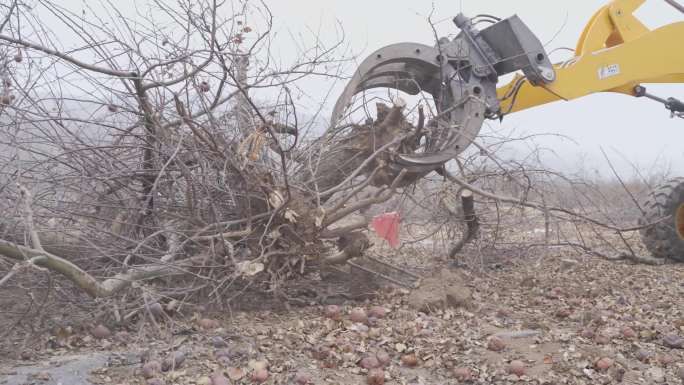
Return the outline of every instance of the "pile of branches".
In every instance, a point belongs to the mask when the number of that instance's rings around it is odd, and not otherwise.
[[[325,48],[320,41],[285,69],[271,61],[272,18],[265,5],[245,3],[237,11],[228,3],[211,0],[155,5],[159,21],[143,15],[124,15],[116,8],[109,9],[108,23],[98,19],[104,12],[76,14],[54,2],[42,2],[36,10],[17,0],[1,9],[0,29],[0,198],[0,255],[15,266],[4,282],[23,268],[36,267],[60,274],[93,298],[111,297],[163,276],[168,289],[156,294],[183,298],[201,292],[217,298],[237,290],[236,282],[257,281],[273,292],[287,278],[360,256],[370,244],[364,232],[370,219],[363,215],[351,217],[391,198],[397,190],[423,177],[390,168],[392,153],[416,147],[420,139],[424,116],[415,127],[406,121],[403,104],[389,107],[379,103],[376,119],[365,124],[329,128],[317,134],[297,113],[297,82],[310,77],[335,78],[345,60],[338,59],[341,40]],[[41,26],[40,16],[50,19],[80,41],[62,46],[64,37]]]
[[[321,128],[319,115],[304,120],[297,101],[306,96],[299,83],[314,77],[336,81],[345,63],[342,38],[327,45],[314,36],[312,48],[302,50],[289,66],[272,60],[272,15],[263,3],[179,0],[170,6],[156,1],[149,13],[128,15],[116,7],[75,13],[50,0],[33,7],[15,0],[0,6],[0,212],[0,263],[11,271],[0,279],[0,287],[21,271],[34,268],[60,274],[80,290],[95,298],[114,297],[131,290],[146,290],[155,279],[154,295],[174,299],[198,296],[219,300],[234,295],[247,285],[260,285],[267,291],[277,292],[284,281],[359,257],[371,245],[365,232],[371,219],[368,209],[402,195],[420,195],[415,185],[429,173],[411,173],[394,166],[394,154],[416,152],[424,135],[426,117],[420,107],[413,112],[415,123],[408,122],[405,102],[378,103],[376,115],[364,123]],[[585,210],[575,211],[545,203],[543,192],[529,185],[530,171],[516,166],[507,169],[492,155],[499,144],[487,146],[479,146],[459,163],[459,175],[438,169],[439,179],[459,186],[456,197],[468,188],[469,208],[465,221],[472,229],[451,253],[455,255],[476,233],[472,191],[481,203],[526,206],[564,220],[575,218],[601,227]],[[524,192],[521,197],[506,198],[488,189],[481,181],[510,180]],[[411,201],[434,209],[433,191]],[[430,213],[427,222],[434,222],[440,213]],[[458,210],[448,210],[455,217],[464,223]],[[612,223],[607,227],[620,233],[623,229]],[[542,203],[527,202],[527,197],[540,198]]]

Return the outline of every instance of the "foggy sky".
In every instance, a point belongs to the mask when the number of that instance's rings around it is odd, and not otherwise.
[[[276,28],[301,33],[306,26],[324,36],[332,33],[336,20],[344,27],[346,37],[355,52],[361,52],[360,58],[385,45],[403,41],[413,41],[432,45],[434,35],[426,19],[434,7],[433,20],[445,20],[437,25],[440,36],[458,32],[451,22],[452,17],[461,11],[470,16],[486,12],[503,18],[518,13],[546,46],[547,52],[559,47],[574,47],[584,26],[595,11],[607,2],[592,0],[555,1],[523,0],[512,1],[490,0],[437,0],[433,2],[413,0],[345,0],[291,1],[271,0],[267,2],[276,16]],[[671,166],[678,175],[684,175],[684,119],[672,119],[662,105],[650,101],[617,94],[598,94],[569,102],[558,102],[508,116],[500,127],[498,122],[490,122],[491,128],[530,133],[556,133],[572,137],[577,143],[551,138],[540,143],[557,152],[557,156],[548,156],[549,163],[566,171],[573,171],[579,167],[598,168],[603,175],[609,170],[599,148],[604,149],[621,173],[631,174],[630,162],[634,163],[646,173],[652,168]],[[660,0],[649,0],[636,14],[648,27],[653,28],[672,22],[684,21],[684,16]],[[674,96],[684,100],[684,85],[653,85],[648,87],[650,92],[668,97]],[[550,57],[556,62],[573,56],[571,52],[559,51]],[[671,49],[681,50],[681,46]]]
[[[605,1],[592,0],[554,1],[526,0],[509,1],[479,0],[336,0],[264,0],[274,15],[275,43],[272,47],[273,57],[285,62],[294,60],[299,46],[296,40],[311,40],[314,35],[324,42],[336,41],[342,27],[348,49],[361,60],[372,51],[392,43],[410,41],[432,45],[435,38],[426,17],[432,12],[434,20],[444,20],[436,25],[440,37],[458,33],[450,19],[460,11],[471,16],[485,12],[501,17],[518,14],[547,46],[547,51],[562,47],[574,47],[582,29],[592,15]],[[502,123],[490,122],[487,129],[530,134],[551,133],[567,136],[574,140],[554,138],[542,139],[536,142],[550,150],[544,160],[550,165],[568,172],[597,170],[608,176],[608,167],[599,149],[604,149],[620,172],[628,176],[633,173],[631,163],[637,165],[644,174],[670,166],[677,175],[684,175],[684,120],[671,118],[663,106],[652,101],[615,94],[598,94],[569,102],[557,102],[508,116]],[[345,83],[318,80],[305,83],[309,105],[304,107],[313,111],[317,109],[316,100],[326,100],[322,108],[326,119]],[[684,20],[684,16],[659,0],[649,0],[637,13],[648,27],[654,28],[670,22]],[[684,85],[651,85],[648,91],[666,97],[673,96],[684,99]],[[122,10],[131,12],[145,6],[145,0],[120,0],[115,2]],[[571,52],[561,50],[550,56],[556,62],[573,57]],[[78,11],[82,6],[82,0],[63,0],[62,5]],[[352,74],[355,66],[351,65],[346,69],[347,76]],[[682,50],[681,42],[671,49]]]

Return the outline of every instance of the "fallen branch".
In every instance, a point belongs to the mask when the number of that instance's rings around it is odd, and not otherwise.
[[[61,274],[92,297],[97,298],[109,297],[128,287],[134,282],[150,279],[162,276],[187,274],[187,270],[181,266],[190,266],[206,258],[205,256],[197,256],[180,261],[174,264],[154,264],[135,267],[131,267],[130,271],[116,275],[101,282],[78,266],[65,259],[47,252],[27,247],[0,239],[0,255],[19,261],[31,260],[37,266],[42,267]]]
[[[6,275],[1,279],[0,280],[0,288],[15,275],[25,269],[33,265],[35,261],[34,259],[30,259],[22,263],[16,263]]]

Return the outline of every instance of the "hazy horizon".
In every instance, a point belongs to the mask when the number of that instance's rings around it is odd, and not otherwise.
[[[437,0],[433,2],[419,2],[404,0],[363,2],[358,0],[281,1],[265,0],[274,16],[274,43],[271,47],[272,58],[285,63],[294,61],[301,52],[301,42],[333,42],[343,33],[348,51],[360,61],[371,52],[388,44],[405,41],[433,44],[434,36],[426,17],[431,13],[439,36],[455,35],[458,31],[450,19],[460,11],[468,15],[487,13],[503,17],[518,14],[547,46],[555,62],[573,57],[571,52],[554,49],[574,46],[588,19],[606,2],[584,0],[571,2],[553,3],[525,0],[510,2],[490,0]],[[569,102],[558,102],[507,116],[503,123],[488,122],[485,130],[526,134],[554,134],[546,138],[538,138],[535,144],[549,149],[544,160],[550,166],[570,173],[595,169],[601,174],[611,175],[601,149],[605,151],[621,174],[631,175],[636,164],[645,174],[671,166],[674,174],[684,175],[684,119],[671,119],[663,106],[652,101],[616,94],[597,94]],[[310,116],[321,108],[320,122],[327,121],[335,101],[344,86],[344,82],[318,78],[302,82],[299,111]],[[651,29],[670,22],[684,20],[684,16],[662,2],[648,1],[637,14]],[[665,97],[674,96],[684,100],[684,85],[648,85],[650,92]],[[145,1],[123,0],[116,5],[132,17],[149,3]],[[60,4],[78,12],[84,4],[76,0],[65,0]],[[348,76],[354,72],[354,64],[345,66],[344,74]],[[70,46],[69,41],[64,41],[64,47]],[[519,150],[524,153],[524,145]]]
[[[562,47],[574,47],[585,25],[593,14],[606,2],[588,0],[554,3],[525,0],[510,2],[490,0],[476,0],[419,2],[403,0],[374,2],[321,0],[316,2],[298,1],[289,2],[267,1],[275,17],[276,30],[289,31],[295,34],[304,32],[307,26],[324,36],[332,34],[336,21],[343,27],[352,51],[359,52],[359,61],[374,50],[396,42],[411,41],[432,45],[434,38],[426,17],[433,11],[433,20],[441,21],[436,26],[441,37],[459,32],[450,19],[460,11],[472,16],[486,12],[503,18],[517,13],[547,45],[547,52]],[[596,167],[601,174],[612,175],[601,151],[602,147],[621,174],[631,174],[632,162],[647,173],[649,169],[671,166],[674,173],[684,176],[684,119],[670,119],[668,111],[660,104],[619,94],[596,94],[570,102],[558,102],[507,116],[503,123],[489,122],[490,129],[511,130],[530,134],[551,133],[571,137],[575,142],[558,138],[540,140],[539,144],[556,152],[558,156],[548,156],[545,160],[552,166],[568,172],[578,171],[580,165],[587,168]],[[637,14],[648,27],[653,28],[672,22],[684,20],[684,16],[663,2],[647,1]],[[666,97],[673,96],[684,100],[684,85],[647,85],[650,92]],[[550,56],[557,62],[575,56],[569,51],[557,51]],[[337,85],[333,99],[338,95],[343,85]],[[327,106],[328,112],[335,100],[329,100]]]

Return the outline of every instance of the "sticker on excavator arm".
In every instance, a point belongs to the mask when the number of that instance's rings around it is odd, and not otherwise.
[[[601,80],[609,78],[615,76],[619,75],[621,73],[619,64],[612,64],[614,65],[610,65],[603,67],[599,68],[598,73],[599,79]]]

